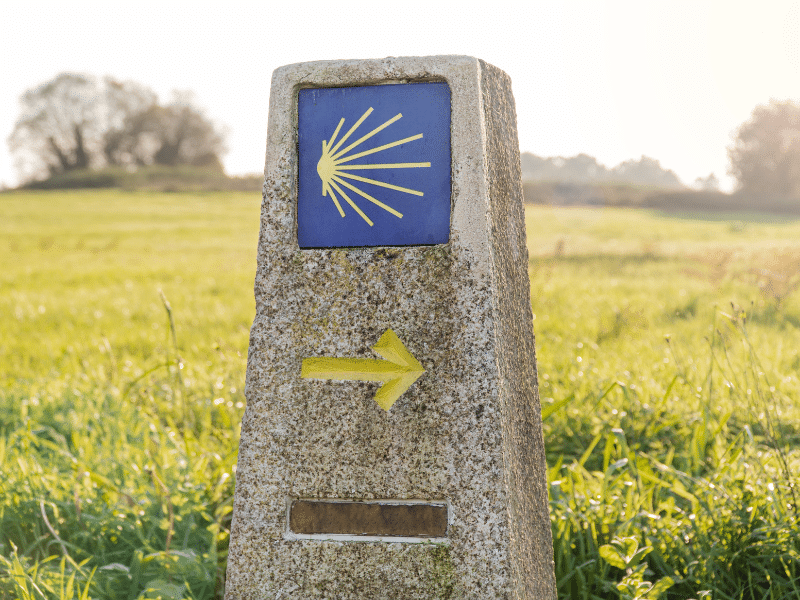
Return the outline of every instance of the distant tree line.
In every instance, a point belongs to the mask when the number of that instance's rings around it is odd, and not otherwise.
[[[786,207],[800,204],[800,103],[790,100],[780,101],[773,99],[769,103],[755,107],[750,118],[738,128],[728,149],[730,167],[728,171],[737,181],[739,202],[747,202],[754,208],[777,205]],[[645,156],[637,160],[628,160],[610,169],[599,163],[594,157],[584,154],[571,157],[555,157],[543,158],[530,153],[522,153],[521,161],[523,179],[544,182],[565,182],[573,184],[630,183],[677,190],[683,186],[675,173],[662,167],[658,160]],[[694,187],[703,192],[718,192],[720,180],[712,173],[694,180]]]
[[[672,170],[664,169],[658,160],[643,155],[639,160],[628,160],[610,169],[599,163],[596,158],[586,154],[579,154],[573,157],[551,157],[545,158],[526,152],[521,155],[521,166],[523,179],[546,181],[556,181],[582,184],[606,182],[639,184],[663,188],[680,188],[684,186],[678,177]]]
[[[143,166],[192,166],[223,174],[221,158],[226,151],[225,133],[198,109],[190,92],[175,92],[170,103],[162,103],[151,89],[139,83],[71,73],[64,73],[22,94],[20,116],[8,140],[23,180],[32,181],[74,172],[112,166],[134,171]],[[737,179],[740,195],[752,198],[756,208],[758,199],[800,202],[800,104],[790,100],[771,100],[768,104],[757,106],[749,119],[739,127],[729,148],[730,174]],[[586,153],[571,157],[543,157],[523,152],[521,159],[523,180],[546,182],[564,182],[578,185],[608,183],[634,184],[676,190],[685,187],[673,171],[662,167],[658,160],[645,156],[608,168]],[[718,192],[719,179],[712,173],[694,180],[695,188],[707,192]]]
[[[191,92],[175,92],[171,102],[163,105],[151,89],[139,83],[63,72],[50,81],[27,91],[21,97],[21,114],[8,140],[11,151],[15,155],[22,177],[28,180],[41,179],[72,171],[118,165],[130,169],[150,165],[180,166],[189,165],[222,172],[221,156],[225,153],[225,135],[194,103]]]

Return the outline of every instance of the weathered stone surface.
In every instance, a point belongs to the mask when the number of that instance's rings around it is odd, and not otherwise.
[[[263,598],[398,599],[468,598],[549,599],[555,597],[544,456],[536,376],[515,111],[507,75],[475,58],[449,56],[304,63],[280,68],[273,74],[256,283],[256,318],[251,332],[246,391],[248,403],[242,426],[226,596],[230,600]],[[412,81],[446,81],[451,89],[452,206],[450,243],[438,246],[299,250],[296,231],[296,99],[299,88],[379,84]],[[450,502],[449,544],[413,544],[285,539],[287,506],[287,499],[409,499]],[[371,399],[380,384],[300,379],[302,359],[320,356],[376,358],[370,347],[391,327],[426,371],[387,413]]]

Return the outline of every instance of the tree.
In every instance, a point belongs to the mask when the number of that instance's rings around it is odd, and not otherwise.
[[[611,170],[610,177],[619,181],[623,181],[636,184],[649,185],[671,188],[675,188],[682,187],[680,180],[672,170],[662,168],[659,160],[642,155],[639,160],[628,160],[621,163]]]
[[[16,155],[23,180],[41,178],[73,170],[115,165],[130,167],[159,164],[172,166],[186,164],[222,171],[221,157],[225,150],[223,133],[193,104],[193,99],[189,93],[177,93],[173,102],[165,106],[160,105],[154,91],[136,82],[121,82],[108,77],[101,80],[85,75],[62,73],[49,82],[28,91],[21,97],[22,113],[8,141],[12,152]]]
[[[773,99],[766,105],[759,105],[754,109],[750,119],[740,126],[734,138],[733,144],[728,150],[730,165],[729,173],[736,178],[742,190],[753,194],[800,198],[800,105],[792,101],[778,101]]]
[[[138,115],[148,111],[157,104],[157,96],[151,89],[135,82],[120,82],[110,78],[106,78],[106,95],[107,121],[103,138],[103,152],[106,164],[127,166],[136,163],[127,151],[128,139],[130,135],[127,124]]]
[[[697,177],[694,183],[696,188],[703,191],[719,191],[720,185],[720,181],[712,171],[708,176],[704,177]]]
[[[115,160],[115,164],[125,164],[138,166],[156,164],[169,166],[190,165],[222,171],[221,155],[225,152],[224,137],[193,103],[193,97],[187,93],[176,93],[174,101],[165,107],[154,103],[146,109],[128,116],[119,128],[108,133],[106,144],[107,149],[114,148],[109,157]]]
[[[583,153],[568,158],[558,157],[541,158],[530,153],[521,153],[521,165],[524,178],[529,179],[559,181],[566,181],[576,183],[585,183],[599,181],[605,179],[607,175],[607,170],[605,166],[598,163],[596,158]]]
[[[598,162],[595,157],[582,153],[572,157],[556,157],[542,158],[530,153],[521,153],[521,163],[523,178],[536,180],[565,182],[583,184],[612,181],[656,186],[668,188],[679,188],[683,186],[676,174],[671,170],[663,168],[658,160],[643,155],[639,160],[626,160],[610,170]]]
[[[99,129],[101,119],[100,90],[96,81],[91,77],[69,73],[62,73],[52,80],[36,88],[27,91],[21,98],[22,114],[8,140],[12,152],[18,155],[24,176],[30,177],[45,174],[50,174],[89,167],[98,149],[97,144],[101,136]]]
[[[607,176],[607,169],[602,165],[598,163],[595,157],[582,153],[572,157],[564,159],[560,171],[561,179],[567,181],[584,183],[602,180]]]

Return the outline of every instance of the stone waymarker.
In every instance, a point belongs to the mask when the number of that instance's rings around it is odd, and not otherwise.
[[[228,600],[263,598],[392,599],[475,598],[551,599],[555,597],[545,466],[535,361],[515,110],[508,76],[474,57],[446,56],[304,63],[276,69],[272,81],[256,292],[257,315],[251,333],[246,390],[248,402],[242,426],[226,593]]]

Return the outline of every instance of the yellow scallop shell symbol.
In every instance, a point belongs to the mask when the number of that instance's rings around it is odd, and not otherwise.
[[[322,183],[322,197],[329,195],[341,216],[346,217],[337,195],[341,196],[371,227],[373,223],[369,218],[346,193],[341,187],[345,187],[399,218],[404,215],[360,189],[347,180],[362,182],[418,196],[423,196],[423,192],[356,175],[349,171],[366,170],[418,168],[431,167],[431,162],[367,164],[349,165],[350,161],[422,138],[422,133],[367,150],[348,155],[349,152],[402,117],[402,113],[399,113],[346,147],[340,150],[341,147],[368,117],[373,110],[371,106],[350,129],[333,145],[345,121],[342,117],[330,140],[322,140],[322,154],[316,168]]]

